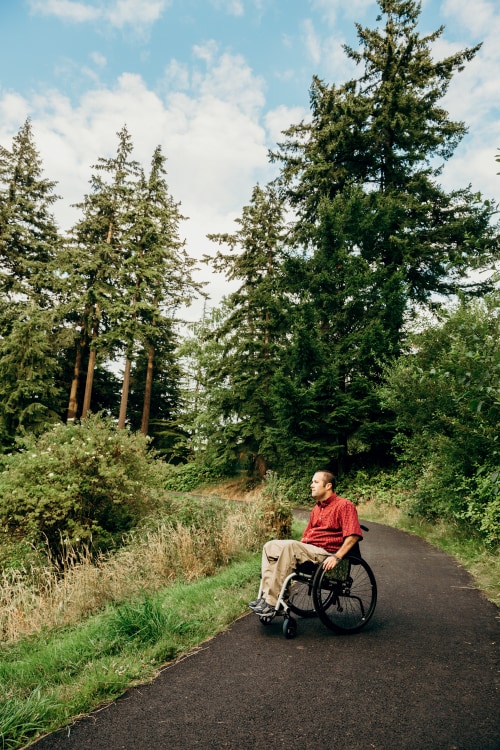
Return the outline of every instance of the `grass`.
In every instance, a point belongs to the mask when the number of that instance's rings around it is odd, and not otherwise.
[[[256,505],[233,508],[226,503],[219,511],[212,501],[201,503],[197,501],[204,511],[204,517],[193,525],[193,515],[188,507],[182,509],[186,516],[182,525],[177,515],[175,522],[168,518],[160,517],[153,519],[128,539],[128,543],[111,554],[94,558],[88,549],[67,551],[62,568],[43,556],[15,568],[5,568],[0,573],[0,635],[2,640],[14,641],[45,629],[74,625],[88,616],[100,611],[109,603],[126,601],[139,596],[145,591],[152,593],[168,586],[176,579],[191,581],[214,573],[222,566],[237,558],[243,551],[260,548],[264,532]]]
[[[66,725],[75,717],[82,715],[122,694],[129,686],[146,683],[155,677],[162,665],[185,653],[225,628],[246,610],[247,602],[254,594],[259,575],[260,554],[253,554],[212,576],[189,583],[175,583],[162,591],[121,604],[110,605],[102,612],[73,627],[49,631],[0,647],[0,692],[3,696],[0,706],[0,737],[3,750],[14,750],[38,736]]]
[[[19,748],[40,735],[54,730],[122,694],[130,686],[152,680],[162,665],[177,658],[219,632],[247,610],[247,601],[255,596],[260,573],[260,553],[262,541],[276,534],[271,524],[280,516],[273,512],[275,498],[267,496],[250,503],[236,504],[206,498],[196,499],[181,495],[170,498],[174,516],[151,519],[128,538],[125,546],[105,556],[93,558],[87,550],[77,554],[69,550],[61,567],[41,555],[25,558],[22,564],[4,566],[0,576],[0,631],[4,639],[0,647],[0,747],[4,750]]]

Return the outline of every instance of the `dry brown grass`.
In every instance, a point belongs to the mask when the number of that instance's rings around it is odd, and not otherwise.
[[[4,641],[13,641],[43,629],[71,625],[102,609],[109,603],[125,601],[137,595],[158,590],[179,579],[190,581],[214,573],[220,565],[228,562],[244,551],[255,549],[261,542],[263,530],[257,513],[237,509],[228,515],[220,534],[214,538],[200,531],[167,522],[160,522],[111,555],[94,558],[87,549],[77,555],[71,549],[60,567],[47,560],[46,564],[3,573],[0,579],[0,635]]]

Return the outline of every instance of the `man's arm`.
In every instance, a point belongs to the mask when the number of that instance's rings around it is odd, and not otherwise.
[[[335,554],[336,555],[326,558],[323,564],[323,568],[326,570],[333,569],[338,562],[349,552],[362,537],[355,535],[350,535],[344,539],[343,544]]]

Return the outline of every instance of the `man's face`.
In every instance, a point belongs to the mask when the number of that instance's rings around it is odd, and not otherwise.
[[[311,483],[311,494],[313,498],[317,501],[322,501],[329,497],[332,493],[332,487],[330,483],[326,484],[325,483],[323,474],[320,472],[314,473]]]

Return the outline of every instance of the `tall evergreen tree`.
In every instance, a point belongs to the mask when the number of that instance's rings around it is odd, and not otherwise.
[[[68,308],[79,310],[74,323],[78,333],[74,368],[67,419],[74,419],[77,415],[77,393],[84,352],[88,348],[88,365],[82,416],[86,416],[90,407],[99,336],[103,346],[109,345],[109,340],[102,335],[109,329],[110,321],[117,319],[116,306],[123,293],[119,285],[121,270],[128,253],[127,239],[140,171],[139,164],[130,158],[134,146],[125,126],[118,134],[118,148],[115,156],[110,158],[99,157],[90,181],[91,191],[77,207],[82,210],[83,216],[72,229],[66,261],[68,271],[69,297]]]
[[[148,364],[145,374],[143,412],[140,430],[147,435],[153,386],[153,377],[156,343],[171,339],[179,307],[190,302],[199,288],[192,275],[194,260],[189,257],[179,233],[180,222],[184,219],[177,204],[170,195],[166,179],[165,158],[159,145],[153,154],[149,177],[142,176],[139,182],[126,237],[127,250],[120,271],[120,286],[124,292],[115,305],[116,325],[112,336],[122,344],[126,355],[125,374],[121,404],[119,425],[124,428],[132,362],[137,351],[146,351]]]
[[[34,141],[31,123],[28,118],[14,138],[11,151],[0,145],[0,294],[6,315],[0,333],[4,333],[8,328],[9,316],[17,305],[36,305],[43,308],[51,307],[54,302],[53,294],[55,285],[54,266],[53,262],[60,248],[61,238],[51,209],[58,197],[54,192],[56,183],[44,177],[41,158]]]
[[[220,402],[220,415],[230,442],[237,450],[258,459],[263,471],[276,457],[272,434],[273,417],[270,407],[270,388],[273,376],[278,366],[286,330],[285,303],[280,278],[282,274],[283,246],[286,229],[282,202],[273,188],[256,186],[253,191],[250,204],[244,208],[241,217],[235,221],[240,226],[234,234],[220,234],[208,235],[209,239],[229,248],[229,253],[218,252],[212,260],[215,270],[226,273],[229,280],[241,282],[239,288],[227,297],[226,303],[229,313],[215,334],[223,344],[223,358],[207,371],[210,392],[214,387],[222,398]],[[217,385],[217,381],[231,385],[222,390]]]
[[[9,446],[18,435],[26,431],[41,431],[59,417],[61,392],[56,380],[61,368],[60,356],[65,332],[59,325],[56,308],[60,300],[60,277],[57,272],[61,240],[52,210],[57,197],[54,192],[55,183],[44,177],[41,157],[36,148],[30,121],[26,120],[13,140],[10,151],[0,145],[0,445]]]
[[[418,304],[435,304],[437,295],[450,295],[462,288],[478,293],[487,287],[470,281],[470,270],[489,267],[498,248],[497,231],[491,222],[496,207],[467,188],[446,193],[438,181],[443,161],[450,157],[466,131],[464,123],[452,121],[440,103],[452,78],[475,55],[479,47],[462,51],[435,63],[430,49],[444,29],[422,38],[417,30],[421,4],[412,0],[379,0],[381,25],[372,31],[357,25],[360,51],[346,47],[347,55],[364,67],[360,77],[339,86],[328,86],[315,77],[311,90],[312,121],[291,127],[272,158],[281,163],[280,186],[296,212],[295,245],[306,250],[299,286],[291,276],[290,283],[300,297],[304,320],[315,321],[322,362],[315,360],[306,379],[311,399],[303,399],[316,421],[316,444],[333,458],[346,454],[349,441],[361,450],[388,442],[390,423],[378,407],[373,390],[381,375],[383,363],[400,352],[408,316]],[[289,349],[289,388],[302,364],[293,355],[304,347],[297,345]],[[294,335],[311,338],[310,330],[298,320]],[[296,414],[295,420],[306,425],[315,421],[309,416]]]

